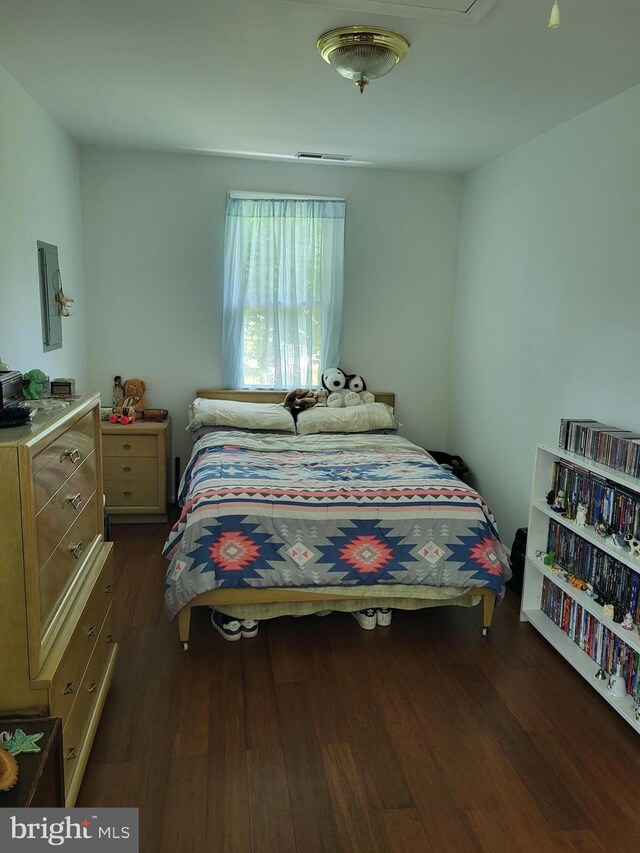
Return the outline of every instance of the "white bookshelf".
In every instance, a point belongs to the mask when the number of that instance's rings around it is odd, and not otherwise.
[[[640,635],[637,628],[628,632],[619,624],[603,616],[603,608],[584,592],[577,589],[548,567],[536,553],[546,553],[550,520],[557,522],[640,574],[640,559],[631,557],[630,550],[617,547],[609,540],[597,535],[593,527],[583,527],[555,512],[547,505],[546,496],[552,486],[553,463],[559,460],[565,460],[583,469],[640,494],[640,480],[621,473],[574,453],[545,445],[538,445],[536,452],[527,539],[527,547],[520,617],[524,621],[528,621],[635,730],[640,732],[640,723],[635,722],[632,696],[617,698],[607,689],[607,681],[595,679],[598,664],[541,610],[541,603],[543,579],[547,578],[591,614],[635,651],[640,653]]]

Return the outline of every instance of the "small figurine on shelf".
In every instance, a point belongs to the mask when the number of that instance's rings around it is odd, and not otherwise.
[[[634,625],[633,618],[631,612],[627,612],[624,617],[622,623],[622,628],[629,631],[634,631]]]
[[[546,501],[549,506],[553,506],[555,498],[555,493],[552,489],[547,493],[546,497]]]
[[[113,394],[113,408],[116,409],[122,407],[125,395],[124,388],[122,382],[122,378],[119,374],[114,377]]]
[[[603,616],[606,618],[613,619],[614,615],[614,608],[613,604],[605,604],[603,607]]]
[[[591,583],[587,583],[587,587],[586,592],[587,596],[592,597],[593,599],[594,593],[594,588],[592,584]]]
[[[624,538],[626,542],[629,546],[631,550],[631,556],[637,557],[640,556],[640,541],[631,534],[627,533]]]
[[[604,538],[610,536],[611,532],[611,528],[607,523],[600,521],[595,526],[595,530],[598,535]]]
[[[551,509],[555,512],[560,513],[564,513],[566,509],[566,505],[565,494],[564,490],[559,489],[552,504]]]
[[[626,696],[626,687],[622,671],[622,664],[618,661],[615,672],[610,675],[609,682],[607,686],[615,698],[622,698]]]
[[[587,527],[587,521],[588,505],[584,503],[579,503],[577,509],[575,522],[577,526]]]
[[[618,548],[624,548],[626,544],[624,535],[618,532],[613,532],[611,536],[611,544]]]
[[[43,398],[46,396],[45,386],[47,382],[47,377],[44,372],[38,369],[33,369],[24,374],[23,379],[24,386],[23,391],[23,395],[25,399],[35,400]]]

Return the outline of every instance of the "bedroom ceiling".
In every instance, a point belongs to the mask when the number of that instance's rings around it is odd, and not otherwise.
[[[350,164],[365,163],[385,167],[463,171],[497,156],[640,82],[640,2],[636,0],[561,0],[562,26],[557,31],[547,29],[551,0],[324,0],[0,0],[0,63],[79,143],[294,159],[298,151],[351,155]],[[409,54],[391,74],[372,82],[363,96],[322,61],[314,45],[325,30],[355,24],[376,25],[400,31],[413,43]]]

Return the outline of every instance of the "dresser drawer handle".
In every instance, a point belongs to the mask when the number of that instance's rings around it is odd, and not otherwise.
[[[96,636],[97,630],[97,626],[89,626],[91,627],[86,627],[84,628],[87,637]]]
[[[83,503],[83,499],[80,493],[70,494],[66,496],[65,501],[71,503],[74,509],[76,509]]]
[[[131,449],[131,445],[129,443],[125,443],[122,445],[125,450]]]
[[[131,470],[132,470],[130,466],[124,466],[122,470],[125,472],[131,472]]]
[[[63,458],[68,457],[70,461],[74,464],[81,459],[81,451],[77,448],[68,448],[62,453]]]
[[[106,639],[106,643],[109,644],[113,644],[115,641],[113,635],[111,633],[107,635]]]
[[[86,685],[87,687],[87,691],[90,693],[96,693],[98,688],[98,683],[94,682],[91,682]]]
[[[113,588],[112,584],[107,584],[104,589],[105,594],[112,594],[113,592]]]
[[[84,551],[84,547],[82,541],[75,543],[71,544],[68,549],[73,555],[76,559],[80,558]]]
[[[77,756],[76,753],[76,749],[77,748],[73,747],[67,750],[66,756],[66,760],[75,760]]]
[[[69,695],[74,693],[74,683],[72,682],[68,682],[65,686],[63,690],[63,695]]]
[[[126,491],[124,491],[123,494],[124,496],[129,497],[132,495],[132,492],[128,490]]]

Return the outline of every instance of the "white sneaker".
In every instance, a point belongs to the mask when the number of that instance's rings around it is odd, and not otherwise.
[[[351,614],[361,627],[366,630],[371,630],[375,628],[377,623],[376,610],[371,608],[365,610],[352,612]]]
[[[376,612],[376,621],[378,626],[388,626],[391,624],[392,614],[392,610],[389,608],[378,608]]]
[[[241,639],[242,635],[242,630],[240,621],[227,616],[223,613],[212,610],[211,615],[211,622],[213,626],[224,639],[228,641],[236,641]]]
[[[258,634],[259,624],[258,620],[241,620],[241,634],[243,638],[253,638]]]

